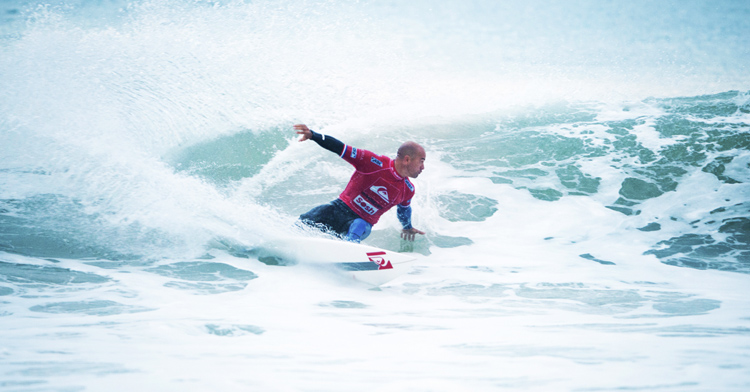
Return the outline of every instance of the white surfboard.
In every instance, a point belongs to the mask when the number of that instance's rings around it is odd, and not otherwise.
[[[340,240],[321,238],[299,237],[284,238],[267,242],[260,247],[262,257],[274,257],[280,259],[280,264],[320,264],[331,265],[345,274],[355,279],[375,286],[379,286],[391,280],[408,271],[409,267],[406,264],[416,260],[416,256]]]

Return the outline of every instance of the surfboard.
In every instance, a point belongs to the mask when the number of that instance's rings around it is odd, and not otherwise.
[[[387,250],[362,244],[333,239],[306,237],[293,237],[268,241],[259,247],[258,258],[273,259],[277,263],[282,265],[299,264],[315,264],[331,266],[341,273],[359,281],[375,286],[379,286],[396,278],[409,270],[408,264],[417,259],[414,255]]]

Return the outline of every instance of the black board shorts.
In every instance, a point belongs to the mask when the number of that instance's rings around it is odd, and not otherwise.
[[[331,231],[337,233],[341,236],[346,236],[352,222],[360,217],[354,212],[340,199],[336,199],[330,203],[318,206],[299,216],[300,221],[310,226],[326,231]]]

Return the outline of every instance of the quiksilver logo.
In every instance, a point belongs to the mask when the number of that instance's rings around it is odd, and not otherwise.
[[[368,252],[367,255],[370,261],[376,263],[379,267],[378,269],[393,269],[391,262],[385,258],[386,252],[380,251],[376,252]]]
[[[382,186],[373,185],[370,189],[372,191],[382,198],[386,203],[389,203],[389,196],[386,187]]]

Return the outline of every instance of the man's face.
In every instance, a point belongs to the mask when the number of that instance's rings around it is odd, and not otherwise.
[[[420,151],[414,156],[408,156],[409,160],[406,166],[406,170],[408,174],[408,177],[417,178],[421,173],[424,169],[424,164],[426,156],[424,149],[420,149]]]

